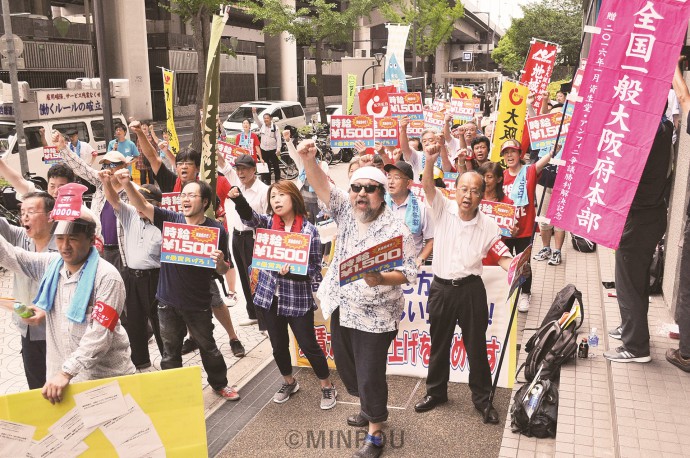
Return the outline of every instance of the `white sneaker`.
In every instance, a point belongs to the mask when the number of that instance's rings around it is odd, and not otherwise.
[[[523,293],[521,293],[519,298],[517,307],[518,311],[524,313],[528,312],[530,304],[531,296],[531,294]]]

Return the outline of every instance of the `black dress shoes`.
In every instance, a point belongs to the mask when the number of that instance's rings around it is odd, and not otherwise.
[[[493,424],[497,424],[500,422],[498,413],[496,409],[492,405],[489,409],[488,413],[489,414],[485,415],[485,407],[474,406],[477,410],[482,414],[484,423]]]
[[[413,407],[417,413],[427,412],[435,408],[436,406],[447,402],[447,398],[440,398],[435,396],[427,395]]]
[[[377,445],[372,442],[368,440],[365,440],[364,445],[352,456],[355,458],[378,458],[382,453],[383,449],[383,445]]]
[[[366,426],[370,423],[358,413],[356,414],[348,417],[347,419],[347,423],[349,426],[356,427],[362,427]]]

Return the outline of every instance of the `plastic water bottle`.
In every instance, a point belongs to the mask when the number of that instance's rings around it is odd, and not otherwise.
[[[598,345],[599,339],[597,333],[597,328],[592,327],[588,339],[589,346],[592,347],[597,347]]]
[[[29,318],[33,316],[34,316],[35,312],[24,304],[18,301],[14,303],[14,312],[19,316],[22,318]]]
[[[530,392],[530,395],[528,399],[528,403],[526,407],[526,413],[530,419],[537,407],[543,392],[543,385],[535,385]]]

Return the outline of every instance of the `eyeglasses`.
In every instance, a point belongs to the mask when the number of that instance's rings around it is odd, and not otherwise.
[[[378,189],[382,187],[381,185],[373,185],[371,184],[367,185],[351,184],[350,186],[351,190],[355,193],[360,193],[363,188],[367,194],[369,194],[373,193]]]
[[[393,181],[399,181],[406,180],[410,180],[410,178],[406,176],[390,175],[389,174],[388,178]]]
[[[37,214],[44,214],[49,212],[43,211],[29,210],[27,211],[21,211],[20,214],[21,217],[28,216],[33,216]]]
[[[180,199],[188,198],[190,199],[194,199],[201,196],[199,195],[201,194],[185,193],[180,193],[179,195]]]
[[[106,163],[102,164],[101,170],[113,169],[123,164],[120,162],[112,162],[110,163]]]
[[[468,193],[475,197],[480,197],[481,195],[480,191],[477,189],[472,189],[464,187],[460,187],[462,188],[457,188],[456,192],[460,194],[461,195],[467,195]]]

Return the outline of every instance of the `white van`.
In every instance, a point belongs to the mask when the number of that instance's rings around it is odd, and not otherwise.
[[[284,129],[286,125],[290,125],[299,128],[307,125],[304,109],[299,102],[273,101],[254,101],[243,104],[230,114],[223,125],[229,140],[234,141],[236,135],[242,131],[242,121],[248,118],[251,122],[251,130],[258,129],[258,127],[253,121],[253,117],[252,108],[256,108],[257,114],[261,120],[265,114],[270,114],[279,129]]]
[[[71,118],[63,118],[48,120],[25,121],[24,126],[29,172],[40,177],[46,178],[47,172],[51,165],[43,163],[43,148],[39,131],[41,127],[45,129],[46,137],[50,142],[51,132],[55,129],[64,135],[72,129],[76,129],[80,140],[89,143],[101,156],[105,154],[107,145],[105,134],[103,116],[98,116]],[[12,120],[8,119],[4,116],[0,116],[0,145],[4,145],[5,148],[12,147],[12,151],[3,158],[14,170],[20,170],[20,163],[17,144],[11,136],[16,136],[16,123]],[[113,114],[113,125],[121,123],[127,126],[124,116],[120,114]],[[97,157],[92,164],[95,169],[100,167]]]

